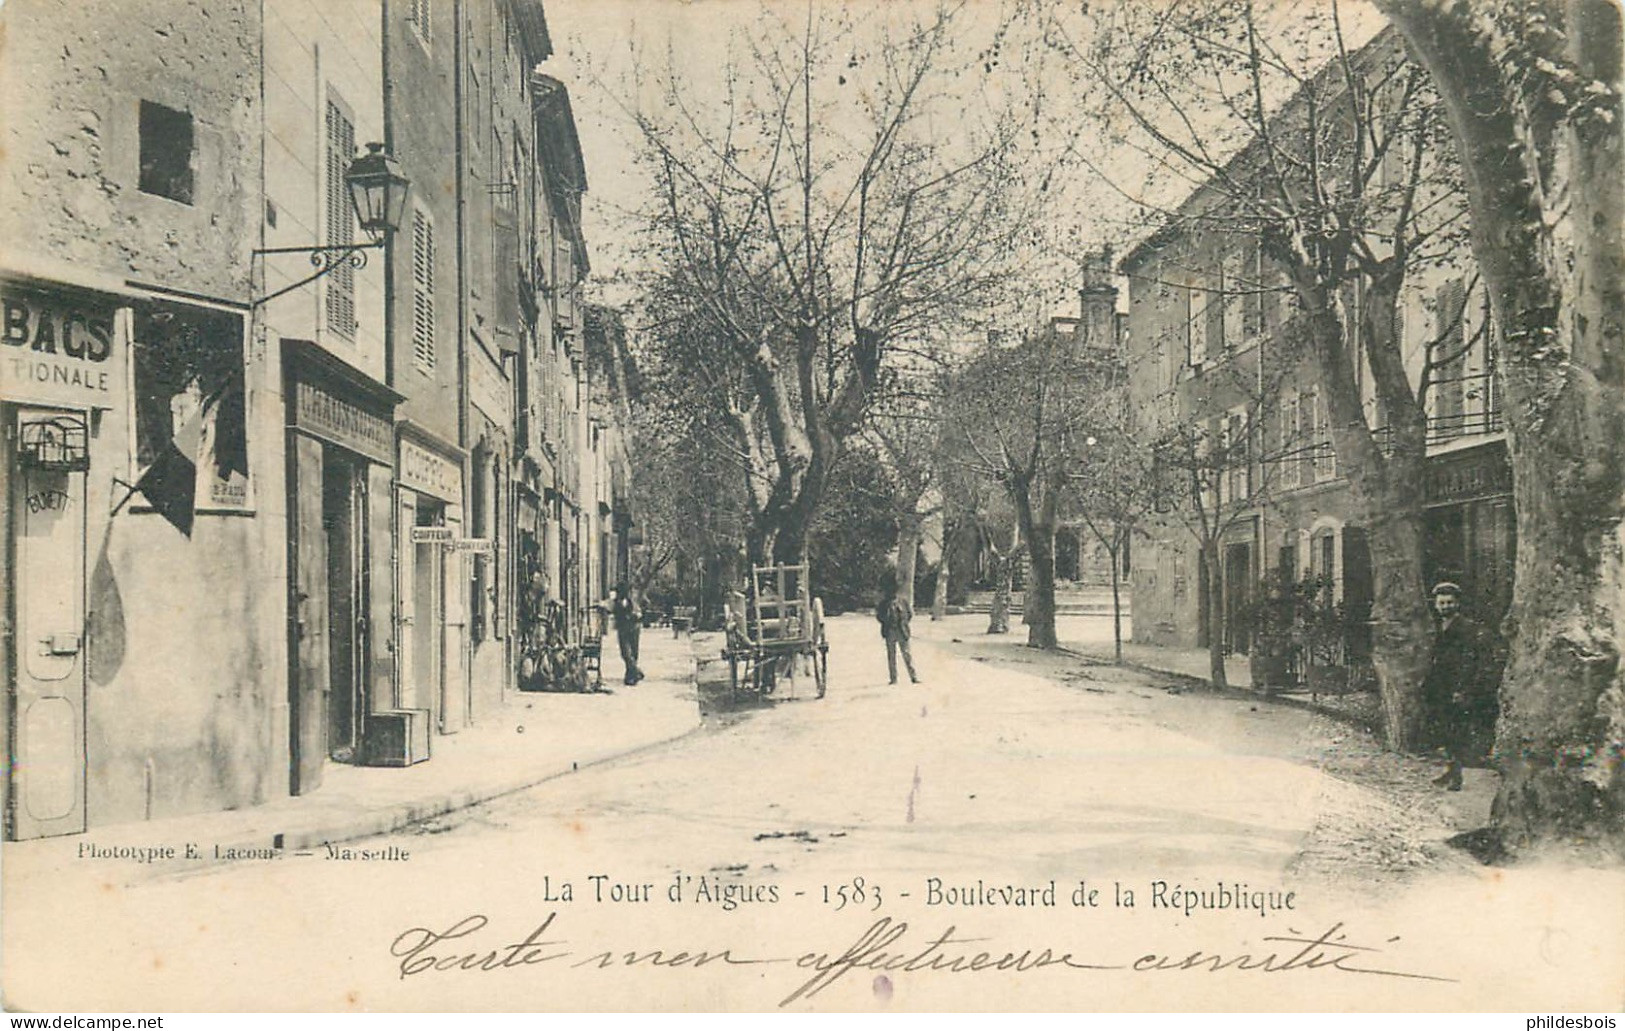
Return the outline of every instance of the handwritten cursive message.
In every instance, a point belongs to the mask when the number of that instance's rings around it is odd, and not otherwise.
[[[496,945],[483,944],[491,921],[483,914],[469,914],[440,930],[418,925],[398,933],[388,947],[401,979],[439,973],[492,972],[547,965],[565,969],[751,967],[780,965],[808,975],[778,1002],[780,1007],[814,998],[854,971],[921,974],[1024,974],[1049,968],[1086,972],[1143,974],[1239,972],[1265,974],[1310,971],[1452,983],[1456,979],[1387,966],[1383,946],[1352,941],[1341,922],[1314,936],[1293,930],[1263,937],[1263,951],[1215,950],[1157,947],[1087,961],[1066,948],[1033,945],[989,946],[990,939],[961,934],[956,924],[934,934],[913,934],[909,922],[879,917],[854,942],[840,949],[752,955],[734,946],[704,948],[636,945],[629,947],[576,946],[559,931],[559,912],[553,911],[521,938]]]

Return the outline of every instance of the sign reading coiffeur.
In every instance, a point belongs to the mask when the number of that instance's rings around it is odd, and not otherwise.
[[[114,355],[113,307],[107,302],[98,303],[71,295],[24,288],[11,283],[0,283],[0,396],[14,400],[79,407],[113,408],[122,403],[124,362]]]

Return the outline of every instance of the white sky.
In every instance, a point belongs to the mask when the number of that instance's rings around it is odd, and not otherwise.
[[[670,54],[686,80],[703,89],[719,82],[738,28],[763,17],[806,18],[807,6],[803,1],[760,3],[755,0],[547,0],[546,13],[557,53],[543,68],[569,85],[586,164],[589,188],[583,219],[593,268],[594,294],[608,303],[625,303],[633,296],[623,277],[641,266],[626,220],[650,194],[652,182],[634,163],[638,135],[620,107],[633,102],[633,75],[641,52],[643,67],[664,66]],[[1081,171],[1070,177],[1039,261],[1044,264],[1045,296],[1054,313],[1067,313],[1082,252],[1111,241],[1120,255],[1145,230],[1127,197]],[[1044,115],[1057,127],[1054,138],[1077,126],[1089,101],[1057,65],[1055,53],[1036,46],[1012,46],[1005,51],[1004,69],[975,83],[975,90],[1022,88],[1025,81],[1045,83]],[[1143,157],[1112,151],[1091,132],[1078,141],[1127,193],[1156,203],[1175,204],[1187,188],[1170,175],[1150,180]],[[966,55],[984,42],[1004,6],[996,0],[970,0],[962,14]],[[1260,0],[1262,24],[1292,25],[1309,11],[1324,12],[1327,0]],[[1345,0],[1342,15],[1352,43],[1364,42],[1381,22],[1363,0]],[[885,16],[874,0],[852,0],[845,9],[860,23],[854,45],[875,34],[871,22]],[[949,107],[942,116],[950,126],[957,114]],[[909,3],[916,9],[929,10],[932,3]]]

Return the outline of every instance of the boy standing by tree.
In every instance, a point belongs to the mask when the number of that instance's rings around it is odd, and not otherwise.
[[[1433,605],[1438,618],[1432,665],[1421,689],[1435,739],[1446,752],[1447,768],[1434,782],[1450,791],[1461,790],[1464,764],[1481,760],[1485,751],[1482,740],[1486,716],[1493,725],[1494,699],[1493,649],[1483,630],[1460,612],[1461,588],[1453,582],[1443,582],[1433,587]]]

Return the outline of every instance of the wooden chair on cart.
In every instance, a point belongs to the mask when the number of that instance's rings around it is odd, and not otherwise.
[[[809,664],[815,678],[817,697],[824,697],[827,686],[827,638],[823,624],[821,599],[811,597],[807,565],[754,566],[745,597],[728,607],[727,645],[722,655],[730,661],[730,686],[734,696],[742,687],[764,696],[774,692],[782,676],[795,677],[799,670]]]

